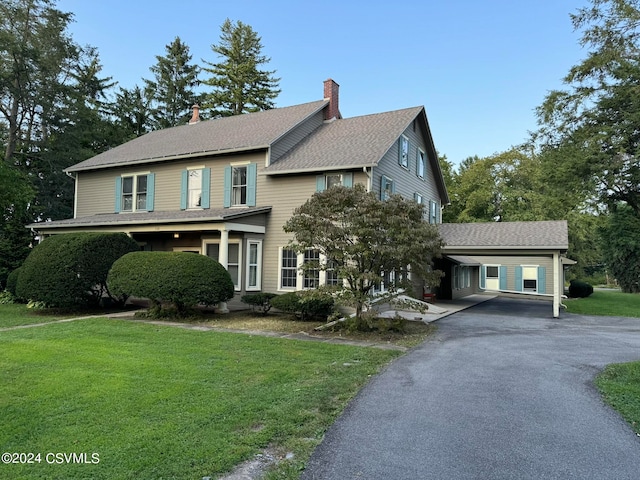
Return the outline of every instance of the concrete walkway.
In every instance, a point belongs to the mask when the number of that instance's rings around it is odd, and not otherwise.
[[[439,320],[436,335],[394,362],[359,393],[332,427],[312,456],[302,476],[302,480],[520,479],[637,480],[640,476],[640,439],[620,416],[603,402],[593,383],[594,376],[607,364],[640,360],[640,319],[613,317],[595,317],[563,313],[559,319],[554,319],[548,302],[496,298]]]

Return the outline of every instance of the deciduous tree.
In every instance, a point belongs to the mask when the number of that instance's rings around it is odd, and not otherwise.
[[[424,218],[423,206],[395,194],[385,201],[379,200],[374,193],[366,191],[363,185],[357,184],[353,188],[333,187],[315,194],[304,204],[296,209],[293,215],[284,225],[284,230],[295,235],[291,247],[300,252],[314,248],[329,261],[321,264],[306,263],[303,268],[333,269],[345,282],[344,288],[351,296],[356,309],[356,318],[361,318],[363,306],[368,299],[375,285],[381,282],[383,273],[395,272],[395,279],[391,286],[407,286],[407,272],[425,280],[429,285],[437,285],[441,273],[432,269],[432,259],[439,254],[442,243],[435,226],[427,223]]]
[[[640,220],[631,207],[625,204],[618,204],[609,216],[607,224],[601,231],[602,239],[602,246],[607,264],[623,291],[629,293],[640,293]]]

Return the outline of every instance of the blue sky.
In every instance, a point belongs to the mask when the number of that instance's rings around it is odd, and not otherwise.
[[[318,100],[323,97],[323,80],[333,78],[340,86],[340,108],[343,118],[421,105],[425,105],[436,148],[456,164],[471,155],[487,156],[523,142],[536,126],[534,111],[549,90],[560,88],[562,77],[586,55],[570,22],[569,14],[588,4],[588,0],[353,0],[308,2],[300,0],[76,0],[58,0],[58,9],[75,14],[70,32],[77,43],[97,47],[105,72],[126,89],[142,83],[142,78],[153,78],[149,69],[177,35],[189,46],[195,63],[219,61],[210,46],[219,42],[221,24],[228,18],[249,24],[262,37],[263,53],[272,59],[267,68],[276,71],[282,92],[276,101],[277,106],[286,106]]]

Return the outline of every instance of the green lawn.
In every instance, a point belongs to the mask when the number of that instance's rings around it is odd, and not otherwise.
[[[284,453],[293,451],[295,459],[279,467],[293,478],[336,416],[367,379],[400,353],[385,350],[209,331],[205,332],[119,320],[92,319],[0,332],[0,452],[41,453],[40,462],[26,465],[0,464],[0,479],[199,479],[224,473],[268,446]],[[63,456],[45,456],[49,453],[84,454],[89,462],[99,460],[97,464],[66,464]]]
[[[84,314],[64,314],[57,312],[53,313],[46,310],[27,309],[24,304],[2,304],[0,307],[0,329],[14,326],[45,323],[67,318],[81,316]]]
[[[567,311],[571,313],[590,315],[621,316],[628,317],[640,317],[640,294],[629,294],[616,291],[596,290],[593,294],[586,298],[574,299],[568,299],[563,302],[567,307]]]
[[[626,364],[613,364],[608,366],[596,379],[596,383],[606,402],[619,412],[631,425],[636,432],[640,435],[640,361]]]
[[[640,361],[626,364],[616,364],[610,365],[596,378],[596,383],[605,401],[620,413],[632,426],[636,432],[640,433]],[[621,316],[628,317],[640,317],[640,294],[628,294],[612,290],[597,290],[587,298],[566,300],[567,310],[572,313],[591,315]]]

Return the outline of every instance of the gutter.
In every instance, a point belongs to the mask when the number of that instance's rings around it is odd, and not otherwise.
[[[189,159],[215,155],[221,155],[244,152],[268,150],[271,145],[258,145],[260,146],[242,147],[233,148],[229,149],[195,152],[143,159],[135,160],[124,160],[120,162],[107,164],[77,168],[73,166],[63,170],[67,175],[70,172],[89,171],[137,165],[177,160]]]

